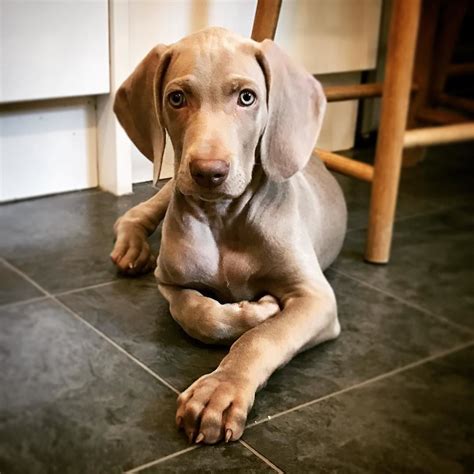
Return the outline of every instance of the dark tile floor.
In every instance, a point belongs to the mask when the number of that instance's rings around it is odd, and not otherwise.
[[[395,230],[392,262],[387,266],[371,266],[362,261],[369,194],[368,185],[341,177],[350,212],[348,236],[341,256],[327,273],[337,295],[343,331],[339,339],[303,353],[274,375],[257,397],[242,442],[214,447],[190,447],[174,426],[175,395],[199,376],[214,369],[226,351],[202,345],[186,336],[171,318],[151,276],[132,279],[117,276],[107,257],[112,244],[112,225],[116,217],[154,192],[149,185],[136,185],[134,195],[118,199],[98,191],[86,191],[3,205],[0,209],[0,383],[0,473],[9,473],[210,472],[329,472],[352,473],[381,472],[472,473],[474,466],[474,317],[474,199],[474,148],[466,146],[432,148],[426,161],[414,168],[404,170]],[[159,232],[153,239],[154,248],[159,248]],[[362,159],[371,153],[361,152]]]

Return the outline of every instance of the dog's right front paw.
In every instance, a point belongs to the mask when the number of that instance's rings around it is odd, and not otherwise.
[[[132,228],[126,229],[118,230],[115,244],[110,256],[111,259],[120,272],[132,276],[149,272],[155,268],[156,264],[156,258],[152,255],[150,247],[145,235],[141,232]]]
[[[231,375],[222,370],[218,369],[212,373],[202,376],[178,397],[178,406],[176,414],[176,421],[178,428],[184,430],[189,442],[213,444],[223,440],[226,442],[239,440],[243,433],[248,413],[254,402],[255,389],[243,377]]]

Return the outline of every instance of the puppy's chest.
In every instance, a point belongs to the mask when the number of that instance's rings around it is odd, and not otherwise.
[[[255,295],[248,296],[252,293],[251,282],[252,278],[255,278],[258,273],[258,267],[255,255],[251,255],[248,250],[236,245],[229,245],[223,244],[220,251],[219,270],[219,280],[226,285],[233,295],[240,295],[240,299],[252,298]]]
[[[224,299],[237,301],[254,298],[256,291],[254,281],[258,275],[258,257],[247,244],[231,232],[224,234],[214,233],[207,229],[198,228],[191,232],[183,233],[176,233],[170,242],[163,241],[159,260],[162,276],[172,284],[176,284],[181,286],[208,289],[215,292]]]

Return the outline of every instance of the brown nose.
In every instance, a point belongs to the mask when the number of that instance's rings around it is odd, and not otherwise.
[[[224,182],[228,175],[229,171],[229,163],[223,160],[209,159],[193,159],[190,163],[190,170],[193,180],[200,186],[208,188],[213,188],[218,186]]]

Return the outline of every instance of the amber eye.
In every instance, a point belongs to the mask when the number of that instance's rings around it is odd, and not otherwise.
[[[168,101],[170,105],[174,108],[178,109],[183,107],[186,103],[186,99],[184,93],[180,91],[173,91],[175,92],[171,92],[168,96]]]
[[[245,89],[240,92],[238,100],[238,105],[242,106],[243,107],[248,107],[252,105],[255,101],[256,100],[256,96],[254,92],[248,89]]]

